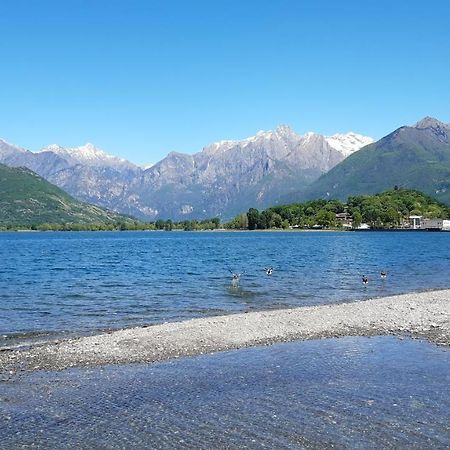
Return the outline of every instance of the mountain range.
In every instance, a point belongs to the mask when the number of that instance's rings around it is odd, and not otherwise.
[[[325,136],[314,133],[298,134],[284,124],[271,131],[262,131],[247,139],[221,141],[207,146],[195,154],[172,152],[151,167],[144,168],[122,159],[109,155],[90,143],[74,149],[51,145],[37,152],[32,152],[0,140],[0,163],[14,167],[26,167],[80,200],[144,220],[167,219],[201,219],[215,216],[225,220],[252,207],[261,209],[278,204],[321,198],[338,198],[344,200],[350,195],[373,194],[396,186],[420,190],[450,205],[450,126],[431,117],[426,117],[413,126],[402,126],[375,143],[371,138],[353,133]]]
[[[32,152],[0,140],[0,163],[14,167],[26,167],[80,200],[146,220],[169,218],[177,220],[217,216],[226,219],[251,207],[265,208],[278,202],[284,196],[300,192],[325,173],[362,147],[373,142],[372,138],[353,133],[325,136],[311,132],[304,135],[297,134],[289,126],[283,125],[272,131],[262,131],[247,139],[222,141],[209,145],[194,155],[172,152],[162,160],[148,168],[142,168],[128,161],[109,155],[91,144],[76,148],[64,148],[57,145],[50,145],[37,152]]]

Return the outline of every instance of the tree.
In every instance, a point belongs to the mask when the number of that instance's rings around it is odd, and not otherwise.
[[[386,225],[398,225],[400,221],[399,214],[395,208],[391,206],[386,211],[383,218]]]
[[[260,214],[258,210],[254,208],[250,208],[248,212],[247,213],[248,225],[248,229],[251,230],[255,230],[257,227],[259,219]]]
[[[282,217],[277,213],[273,213],[271,218],[270,225],[271,228],[281,228],[282,224]]]
[[[233,218],[232,221],[226,224],[226,228],[231,229],[248,229],[248,218],[246,213],[243,213]]]
[[[320,210],[319,211],[316,216],[316,220],[317,224],[326,228],[331,227],[335,225],[335,215],[332,211],[328,211],[324,208]]]
[[[192,220],[187,220],[182,222],[183,229],[186,231],[192,231],[196,229],[196,221]]]
[[[266,229],[270,227],[270,223],[272,214],[270,210],[263,210],[259,217],[258,224],[258,229]]]
[[[239,221],[238,221],[240,230],[241,229],[245,229],[248,228],[248,218],[247,214],[242,214],[237,217],[239,217]]]
[[[163,230],[165,228],[165,224],[164,220],[160,219],[159,219],[155,222],[155,226],[157,230]]]
[[[352,215],[352,226],[353,228],[357,228],[361,225],[362,221],[362,216],[359,210],[360,209],[355,209]]]

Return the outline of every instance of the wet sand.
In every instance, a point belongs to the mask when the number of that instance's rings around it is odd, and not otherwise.
[[[153,362],[226,350],[298,340],[304,340],[348,336],[404,335],[427,339],[440,345],[450,346],[450,289],[444,290],[414,293],[349,303],[228,315],[120,330],[108,333],[44,344],[21,350],[5,350],[0,353],[0,372],[2,380],[8,379],[23,371],[48,370],[61,370],[72,367],[94,367],[99,365]]]

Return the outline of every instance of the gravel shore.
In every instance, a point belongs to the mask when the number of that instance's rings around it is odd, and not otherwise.
[[[121,364],[162,361],[168,359],[260,345],[291,341],[345,336],[406,335],[430,340],[440,345],[450,346],[450,289],[407,294],[357,302],[240,314],[197,319],[174,323],[120,330],[98,335],[49,343],[22,350],[5,350],[0,353],[0,379],[5,380],[22,371],[47,370],[61,370],[72,367],[89,367],[108,364]]]

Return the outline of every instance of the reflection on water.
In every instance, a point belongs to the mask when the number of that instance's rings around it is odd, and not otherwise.
[[[268,448],[272,449],[327,448],[390,448],[421,449],[450,447],[450,352],[429,343],[388,337],[364,338],[344,338],[275,345],[271,347],[241,350],[156,364],[69,370],[59,373],[37,373],[23,375],[14,381],[0,384],[2,444],[3,448],[153,448],[157,449]]]
[[[257,297],[257,293],[256,291],[252,291],[248,288],[246,289],[240,284],[235,282],[231,282],[231,284],[226,286],[227,292],[228,292],[230,296],[245,300],[246,299],[250,299],[255,298]]]
[[[431,288],[450,287],[450,233],[340,233],[332,232],[310,233],[188,233],[182,232],[76,233],[0,233],[0,346],[21,342],[34,338],[94,332],[100,329],[116,328],[252,310],[331,303]],[[233,287],[230,270],[242,273],[238,284]],[[360,279],[365,273],[369,278],[369,284],[364,287]],[[265,275],[264,267],[275,267],[272,276]],[[388,270],[388,278],[381,279],[380,270]]]

